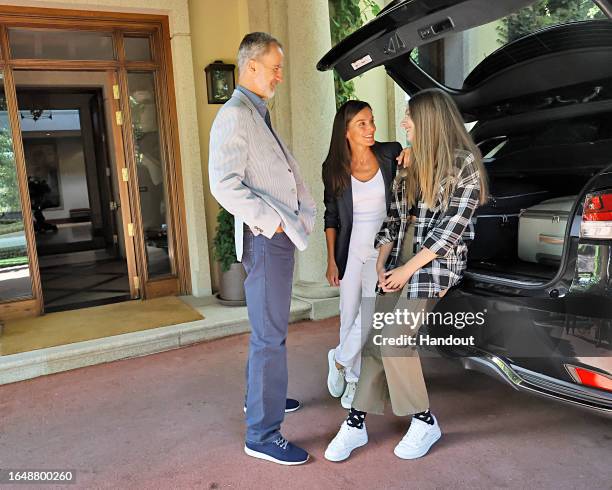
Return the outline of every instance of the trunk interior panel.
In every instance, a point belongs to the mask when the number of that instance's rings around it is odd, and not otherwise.
[[[489,202],[478,209],[475,215],[476,237],[469,247],[468,272],[514,280],[539,280],[543,284],[554,278],[559,269],[567,226],[571,226],[574,217],[568,214],[587,182],[612,162],[611,113],[600,116],[553,122],[527,131],[492,138],[479,142],[489,180]],[[519,228],[523,226],[521,255],[532,260],[520,260],[519,255]],[[525,247],[536,247],[539,241],[539,249],[525,251]],[[577,214],[582,212],[578,205]],[[530,239],[534,244],[524,242]]]

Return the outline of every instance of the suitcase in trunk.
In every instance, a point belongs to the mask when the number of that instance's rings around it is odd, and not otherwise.
[[[500,259],[516,258],[517,249],[518,225],[519,213],[512,214],[480,214],[475,217],[475,222],[474,226],[475,234],[475,238],[468,246],[468,260],[483,260],[495,258]]]
[[[522,261],[547,263],[560,261],[564,243],[564,238],[570,211],[578,196],[566,196],[545,201],[522,211],[519,220],[518,245],[518,256]]]
[[[515,259],[517,252],[519,214],[521,210],[542,201],[551,195],[548,191],[542,189],[539,185],[515,179],[508,179],[500,178],[491,182],[488,202],[477,209],[474,216],[475,239],[468,247],[468,260],[507,259]]]

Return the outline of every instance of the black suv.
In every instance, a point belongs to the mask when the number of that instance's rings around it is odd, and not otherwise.
[[[604,0],[592,2],[597,14],[593,19],[550,26],[511,40],[478,63],[455,89],[441,82],[440,66],[435,67],[436,53],[453,56],[447,45],[463,32],[500,19],[535,3],[523,0],[408,0],[391,2],[378,16],[331,49],[316,66],[320,71],[334,69],[346,81],[382,64],[388,74],[409,96],[424,88],[437,87],[447,91],[456,101],[482,153],[491,188],[491,201],[477,211],[475,219],[476,238],[470,245],[468,268],[463,281],[439,303],[438,312],[486,311],[486,327],[455,328],[453,334],[474,337],[474,346],[444,347],[443,352],[460,360],[465,367],[492,375],[521,390],[541,395],[612,416],[612,20],[612,1]]]

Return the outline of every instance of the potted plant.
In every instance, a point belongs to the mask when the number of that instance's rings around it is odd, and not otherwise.
[[[213,241],[214,251],[214,258],[219,262],[221,270],[219,290],[217,298],[222,304],[231,305],[245,305],[244,283],[246,275],[242,264],[237,261],[235,250],[234,231],[234,217],[228,211],[221,207],[217,216],[217,221],[216,234]]]

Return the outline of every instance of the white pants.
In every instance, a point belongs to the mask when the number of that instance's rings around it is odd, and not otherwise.
[[[361,363],[361,351],[367,339],[371,327],[375,301],[375,290],[377,279],[376,269],[377,253],[366,258],[361,254],[349,252],[345,272],[340,283],[340,342],[335,351],[335,360],[345,368],[345,377],[347,382],[356,382],[359,378]],[[364,302],[361,298],[367,298]]]

